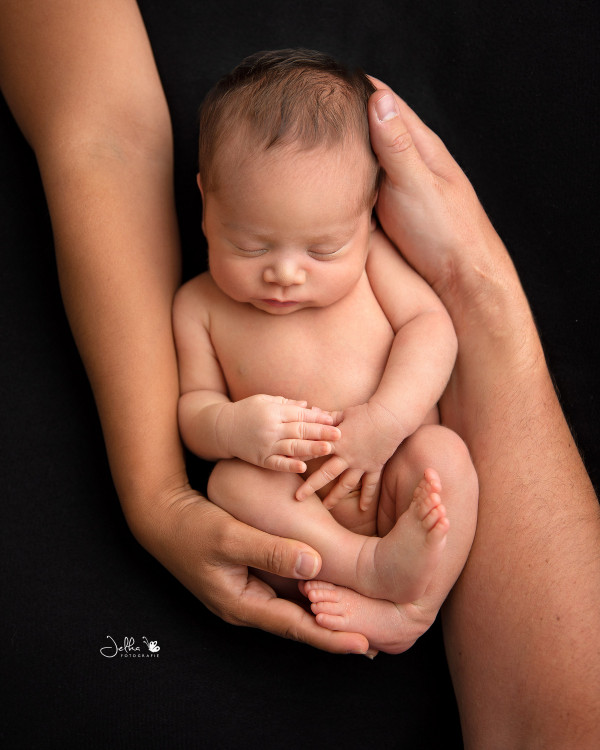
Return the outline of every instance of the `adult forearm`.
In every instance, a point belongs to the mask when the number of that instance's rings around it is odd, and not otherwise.
[[[92,384],[101,418],[114,477],[122,499],[142,498],[184,472],[176,422],[177,376],[170,318],[171,302],[179,278],[179,249],[172,188],[172,140],[168,110],[142,20],[135,0],[110,0],[89,5],[73,0],[26,2],[8,0],[3,4],[0,31],[0,82],[7,101],[37,157],[52,220],[60,282],[69,321]]]
[[[433,285],[451,314],[459,342],[457,364],[441,403],[442,421],[466,439],[478,474],[480,493],[477,533],[467,564],[444,608],[444,629],[449,663],[458,699],[466,748],[543,747],[598,748],[600,720],[600,635],[598,613],[600,606],[600,519],[598,503],[558,402],[527,300],[509,256],[485,214],[470,184],[440,141],[403,102],[386,89],[372,96],[370,115],[372,143],[386,171],[377,207],[382,224],[417,270]]]
[[[152,495],[162,488],[158,485],[184,470],[177,428],[178,377],[171,327],[171,306],[179,275],[175,222],[169,210],[170,180],[168,171],[139,155],[123,164],[114,159],[96,159],[84,154],[66,169],[62,169],[56,184],[54,170],[45,180],[54,229],[57,259],[63,302],[93,389],[102,423],[113,476],[122,500]]]
[[[555,745],[573,742],[582,747],[595,746],[590,730],[598,720],[597,690],[600,686],[600,667],[598,659],[598,604],[600,600],[600,515],[597,499],[559,404],[530,311],[514,271],[501,259],[493,278],[477,269],[463,287],[463,299],[479,300],[468,321],[463,317],[464,303],[453,302],[459,329],[459,352],[456,369],[441,403],[442,420],[460,433],[469,445],[481,485],[478,528],[468,563],[446,607],[444,617],[449,659],[469,746],[512,746],[517,729],[510,718],[525,713],[529,723],[519,729],[529,742],[535,742],[549,712],[559,711],[567,691],[571,708],[563,719],[563,737],[554,732]],[[472,709],[472,695],[495,710],[485,715]]]

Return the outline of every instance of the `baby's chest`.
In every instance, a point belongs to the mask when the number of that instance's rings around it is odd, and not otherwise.
[[[214,320],[211,329],[214,347],[228,385],[230,397],[236,400],[258,393],[264,393],[302,400],[325,409],[338,409],[367,400],[379,383],[393,339],[393,332],[382,310],[371,295],[360,300],[360,305],[329,309],[301,311],[287,316],[273,316],[257,311],[237,310],[233,316],[229,315]]]

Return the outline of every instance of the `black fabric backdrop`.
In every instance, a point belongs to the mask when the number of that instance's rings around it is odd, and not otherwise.
[[[307,747],[460,748],[460,731],[438,623],[404,656],[336,657],[253,630],[235,629],[211,614],[136,543],[126,527],[111,482],[93,401],[61,306],[48,215],[34,157],[2,101],[0,105],[1,207],[0,382],[1,551],[0,641],[2,645],[0,742],[6,748],[302,748]],[[598,378],[599,324],[597,219],[598,35],[593,0],[509,3],[468,1],[260,2],[141,0],[141,6],[171,108],[176,139],[176,186],[187,277],[203,268],[200,204],[194,181],[196,108],[211,83],[246,55],[259,49],[301,45],[324,50],[381,78],[394,87],[441,136],[469,176],[514,259],[531,302],[562,402],[597,487],[600,480]],[[104,658],[99,649],[110,644],[109,635],[122,646],[125,637],[158,641],[159,658]],[[196,466],[191,471],[200,485],[206,469]]]

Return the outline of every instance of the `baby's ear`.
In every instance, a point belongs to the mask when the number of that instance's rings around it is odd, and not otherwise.
[[[206,235],[205,230],[205,206],[204,193],[202,185],[200,173],[198,173],[196,181],[201,194],[202,200],[202,218],[201,227],[204,234]]]

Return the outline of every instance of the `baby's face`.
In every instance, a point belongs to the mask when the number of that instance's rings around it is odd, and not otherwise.
[[[249,155],[244,159],[236,159],[236,166],[220,176],[218,190],[204,196],[204,230],[209,244],[209,267],[215,283],[231,298],[275,315],[286,315],[308,307],[325,307],[337,302],[353,289],[364,271],[371,228],[372,204],[365,200],[367,181],[372,179],[368,152],[359,145],[300,151],[291,147]]]

